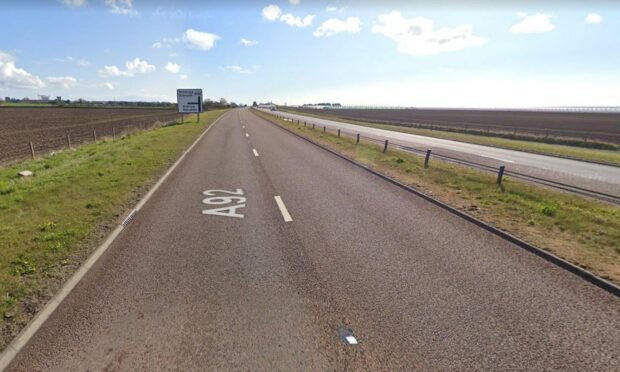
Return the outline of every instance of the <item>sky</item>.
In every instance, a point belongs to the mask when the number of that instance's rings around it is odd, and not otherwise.
[[[125,0],[1,0],[0,17],[0,97],[36,98],[40,93],[69,99],[175,101],[177,88],[202,88],[206,97],[250,104],[254,101],[296,104],[330,102],[354,105],[433,107],[490,107],[620,106],[620,1],[500,1],[466,1],[264,0],[245,1]]]

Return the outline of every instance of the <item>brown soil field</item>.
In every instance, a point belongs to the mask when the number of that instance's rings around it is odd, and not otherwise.
[[[424,124],[459,128],[524,133],[543,136],[551,136],[604,141],[612,143],[620,143],[620,114],[614,113],[551,112],[545,111],[519,111],[485,110],[441,109],[328,109],[324,110],[297,108],[295,110],[318,114],[323,113],[343,118],[379,123],[403,125],[412,124]]]
[[[39,155],[67,147],[67,135],[69,135],[72,146],[93,140],[93,130],[97,138],[108,137],[135,130],[146,129],[159,123],[167,123],[179,119],[178,114],[173,110],[153,109],[61,108],[29,108],[1,107],[0,112],[0,163],[30,156],[29,142],[33,143],[36,155]]]

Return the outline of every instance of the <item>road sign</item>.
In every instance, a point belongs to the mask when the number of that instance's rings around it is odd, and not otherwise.
[[[203,111],[203,100],[202,89],[177,89],[177,95],[178,113],[199,113]]]

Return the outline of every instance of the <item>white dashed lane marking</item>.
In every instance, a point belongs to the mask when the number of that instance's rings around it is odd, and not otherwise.
[[[259,155],[256,149],[253,149],[253,152],[255,156],[256,157],[260,156]]]
[[[280,196],[276,196],[274,197],[278,206],[283,217],[285,222],[292,222],[293,220]]]

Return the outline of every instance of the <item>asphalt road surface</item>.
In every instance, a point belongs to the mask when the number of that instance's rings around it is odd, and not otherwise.
[[[228,112],[194,148],[13,361],[8,369],[23,371],[50,370],[370,370],[620,370],[620,299],[549,263],[255,116],[248,109]]]
[[[335,130],[339,129],[352,133],[359,133],[363,136],[381,140],[388,139],[390,143],[403,145],[422,150],[430,149],[435,153],[475,162],[494,167],[505,165],[507,170],[587,189],[620,197],[620,167],[611,166],[511,150],[410,134],[368,127],[284,112],[277,111],[277,114],[295,120],[307,121]],[[275,114],[272,112],[265,109],[265,112]]]

